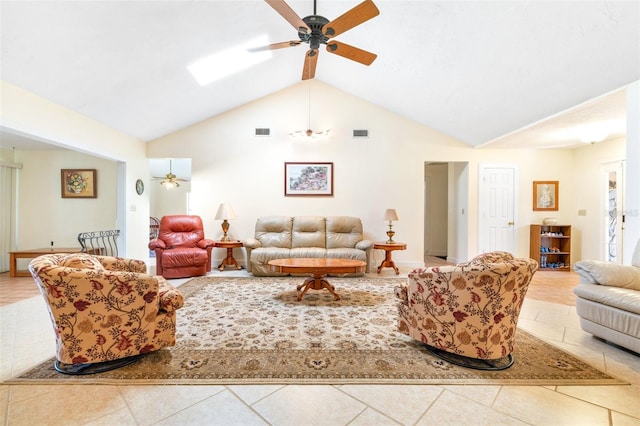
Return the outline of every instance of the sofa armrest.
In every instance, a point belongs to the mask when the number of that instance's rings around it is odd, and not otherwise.
[[[244,244],[246,252],[246,271],[252,273],[251,252],[253,249],[261,247],[263,245],[257,239],[253,238],[248,238],[248,239],[244,241]]]
[[[583,283],[597,284],[602,285],[631,289],[640,291],[640,267],[625,265],[621,265],[609,262],[587,260],[583,260],[574,264],[574,270],[580,276]]]
[[[373,241],[369,240],[361,240],[363,241],[359,241],[356,245],[355,248],[362,250],[366,250],[364,251],[371,249],[373,246]]]
[[[245,247],[248,249],[252,249],[261,247],[261,242],[254,238],[250,238],[244,241],[244,243]]]

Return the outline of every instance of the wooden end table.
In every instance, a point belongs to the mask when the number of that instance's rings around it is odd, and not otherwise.
[[[284,273],[308,273],[312,276],[308,278],[303,283],[297,286],[298,295],[296,300],[300,301],[309,289],[319,290],[326,289],[334,296],[335,300],[339,300],[340,296],[335,291],[335,287],[325,279],[326,275],[330,273],[361,273],[366,271],[366,262],[357,260],[330,258],[288,258],[286,259],[278,259],[269,261],[268,263],[272,271]]]
[[[243,242],[239,241],[214,241],[214,247],[219,248],[226,248],[227,251],[226,256],[218,267],[219,271],[223,271],[226,265],[230,265],[234,266],[238,270],[243,269],[238,263],[233,256],[233,249],[243,247]]]
[[[385,250],[385,259],[381,263],[377,270],[377,274],[381,272],[382,268],[387,267],[393,268],[396,274],[399,274],[399,270],[396,266],[392,259],[392,251],[397,250],[406,250],[406,244],[397,242],[390,243],[386,242],[375,242],[373,248],[376,249]]]
[[[11,251],[9,252],[10,258],[10,277],[27,277],[32,276],[28,270],[17,270],[17,259],[22,258],[30,258],[32,259],[42,255],[53,254],[59,254],[80,253],[82,249],[81,247],[67,248],[61,248],[53,247],[55,248],[48,247],[50,248],[43,248],[23,250]]]

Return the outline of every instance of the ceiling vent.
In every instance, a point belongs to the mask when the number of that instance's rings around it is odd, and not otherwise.
[[[270,136],[270,128],[255,128],[255,136]]]
[[[353,132],[353,138],[367,138],[369,137],[368,132],[368,130],[364,129],[354,129]]]

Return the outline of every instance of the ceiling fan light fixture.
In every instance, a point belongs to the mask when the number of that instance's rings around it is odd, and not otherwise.
[[[166,179],[160,182],[160,183],[164,188],[168,190],[179,187],[180,186],[178,182],[172,179]]]
[[[310,129],[306,130],[300,130],[289,133],[292,138],[299,139],[319,139],[328,137],[331,132],[331,128],[323,131],[314,131]]]

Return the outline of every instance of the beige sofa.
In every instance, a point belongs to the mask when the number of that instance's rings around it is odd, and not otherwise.
[[[275,259],[290,258],[342,258],[365,261],[367,265],[365,272],[369,272],[371,250],[374,242],[364,239],[361,220],[357,217],[339,216],[322,217],[318,216],[269,216],[256,219],[255,238],[248,239],[244,243],[247,253],[247,271],[256,276],[281,276],[286,274],[271,271],[268,262]]]
[[[580,323],[583,330],[593,335],[636,352],[640,354],[640,239],[636,245],[632,259],[631,265],[621,265],[608,262],[585,260],[577,262],[574,266],[574,270],[581,276],[580,284],[573,289],[576,296],[576,311],[580,318]]]

